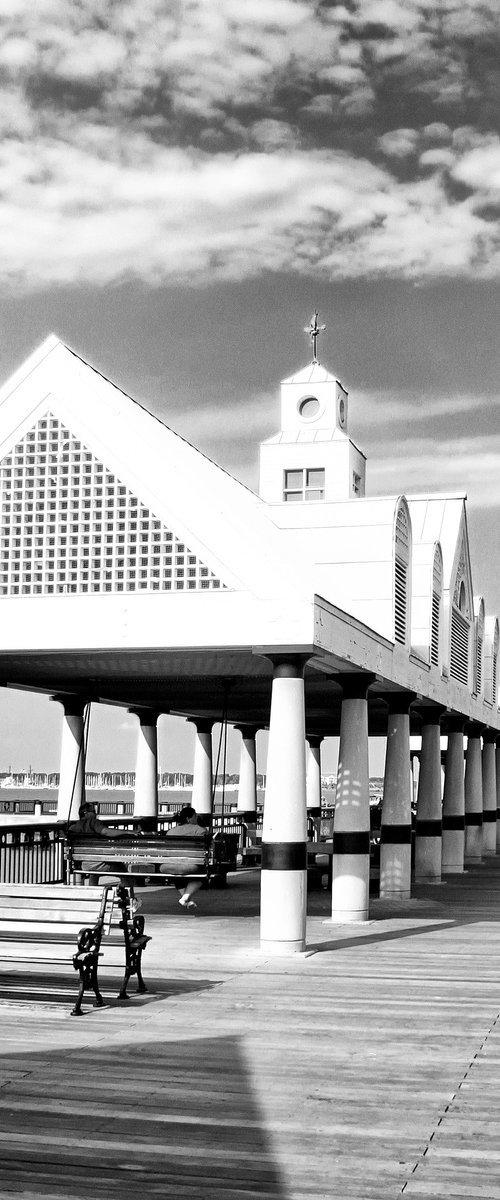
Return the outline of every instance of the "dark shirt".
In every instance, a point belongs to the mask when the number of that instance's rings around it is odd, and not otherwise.
[[[90,838],[95,836],[99,837],[112,838],[123,836],[124,831],[115,829],[102,823],[95,813],[89,813],[75,821],[70,823],[68,827],[68,836],[71,838],[86,837]]]

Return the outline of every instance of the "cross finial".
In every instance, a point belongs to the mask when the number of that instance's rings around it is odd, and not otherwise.
[[[313,353],[312,364],[318,364],[317,351],[317,340],[319,333],[325,330],[327,326],[318,324],[318,312],[316,309],[311,318],[309,326],[304,328],[304,332],[308,333],[313,349]]]

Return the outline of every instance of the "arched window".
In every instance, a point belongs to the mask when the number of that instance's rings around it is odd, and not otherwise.
[[[498,703],[498,666],[499,640],[499,625],[496,617],[487,617],[485,621],[484,646],[484,697],[485,701],[497,707]]]
[[[485,623],[485,615],[484,602],[482,598],[476,597],[474,601],[475,622],[474,661],[474,671],[473,692],[477,697],[481,694],[483,686],[483,654]]]
[[[431,624],[430,653],[431,664],[435,666],[439,666],[440,660],[440,637],[443,580],[443,572],[442,553],[438,544],[435,549],[433,566],[432,587]]]
[[[470,632],[472,616],[472,607],[468,594],[466,583],[468,578],[464,545],[461,552],[456,576],[451,605],[450,654],[450,676],[465,685],[469,686],[469,666]]]
[[[405,503],[401,503],[398,508],[395,525],[394,550],[394,637],[395,641],[405,645],[408,641],[409,609],[408,601],[409,593],[409,579],[410,545],[411,535],[409,514]]]

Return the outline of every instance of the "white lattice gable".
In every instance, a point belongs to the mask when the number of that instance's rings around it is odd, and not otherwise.
[[[266,519],[258,498],[60,343],[52,336],[0,391],[0,460],[5,498],[5,530],[19,516],[21,546],[4,545],[0,564],[4,596],[14,587],[77,590],[99,584],[105,590],[197,590],[247,590],[258,596],[286,596],[299,585],[293,559],[283,549],[277,532]],[[67,538],[66,545],[48,546],[52,536]],[[49,549],[55,549],[54,570],[49,570]],[[62,523],[68,525],[65,533],[49,531]],[[19,559],[13,557],[13,549],[23,551]],[[39,556],[44,564],[42,571],[36,569]],[[31,569],[22,570],[23,560]]]

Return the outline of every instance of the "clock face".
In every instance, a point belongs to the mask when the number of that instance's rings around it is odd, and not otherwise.
[[[344,425],[345,419],[345,403],[343,399],[344,398],[340,398],[339,403],[339,420],[341,425]]]

